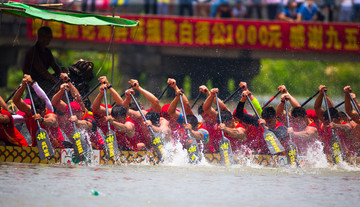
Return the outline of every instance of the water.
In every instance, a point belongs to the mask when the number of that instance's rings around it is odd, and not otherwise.
[[[180,206],[279,206],[357,206],[360,200],[360,169],[343,164],[335,167],[324,165],[320,167],[307,167],[298,169],[292,168],[268,168],[248,163],[243,165],[232,166],[227,168],[203,162],[195,166],[186,163],[185,159],[174,159],[169,163],[154,166],[145,164],[108,166],[72,166],[57,164],[50,165],[14,163],[0,163],[0,206]],[[99,196],[93,195],[94,191],[98,192]]]

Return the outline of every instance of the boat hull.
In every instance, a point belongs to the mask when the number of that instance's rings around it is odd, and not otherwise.
[[[74,157],[74,149],[55,149],[55,155],[48,159],[41,160],[39,154],[38,148],[36,147],[0,146],[0,162],[36,163],[51,164],[59,163],[64,164],[85,164],[84,161],[76,160]],[[159,163],[159,159],[154,152],[146,151],[120,151],[119,159],[115,162],[114,160],[108,160],[103,150],[93,150],[91,154],[91,164],[124,164],[135,163],[133,164],[145,163],[154,165]],[[239,165],[245,165],[250,162],[250,163],[268,167],[281,167],[291,165],[289,164],[286,156],[276,155],[244,155],[242,156],[234,154],[234,163]],[[220,155],[217,153],[208,153],[203,155],[208,163],[220,165]],[[360,161],[360,157],[354,157],[352,158],[347,158],[346,161],[353,165],[359,165]],[[304,157],[299,157],[301,166],[308,164]],[[330,155],[327,162],[332,163],[332,159]]]

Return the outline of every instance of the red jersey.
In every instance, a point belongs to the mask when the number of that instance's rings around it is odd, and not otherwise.
[[[245,143],[240,140],[240,139],[232,137],[226,133],[224,132],[226,138],[228,138],[230,142],[232,149],[233,152],[240,151],[241,151],[242,147],[242,145]],[[241,128],[245,129],[245,127],[241,124],[240,123],[235,121],[235,127],[233,128]],[[220,128],[218,131],[221,133],[221,132]],[[218,146],[219,148],[219,144],[217,144]]]
[[[261,127],[261,126],[256,127],[253,125],[248,125],[246,129],[246,134],[247,138],[244,144],[247,148],[248,152],[250,153],[253,151],[260,153],[262,153],[262,148],[260,142],[264,139],[263,136],[263,131]],[[265,146],[266,148],[268,147],[266,146]]]
[[[352,140],[347,138],[341,131],[342,130],[334,130],[337,135],[338,135],[340,143],[342,147],[343,153],[345,153],[346,156],[353,156],[355,151],[353,145]],[[321,128],[322,140],[324,144],[324,153],[328,155],[330,155],[332,154],[331,145],[331,128],[328,126],[324,127],[323,123],[321,126]],[[346,122],[342,121],[341,124],[347,124]]]
[[[90,140],[90,141],[95,149],[102,149],[102,145],[104,145],[105,144],[101,136],[97,130],[96,124],[94,118],[87,112],[86,111],[82,119],[90,122],[93,124],[93,128],[89,131],[87,131],[88,136],[89,134]]]
[[[10,123],[6,124],[0,124],[0,140],[2,140],[8,143],[10,143],[14,145],[24,147],[24,146],[28,146],[28,144],[26,140],[20,132],[16,129],[14,125],[14,121],[11,114],[6,110],[1,107],[0,108],[0,113],[9,117],[10,121]]]
[[[42,124],[39,125],[48,132],[49,138],[51,143],[54,148],[64,148],[62,141],[64,141],[65,140],[58,125],[55,127],[47,127]],[[32,145],[33,147],[37,146],[36,137],[36,133],[38,129],[38,126],[35,119],[32,117],[33,115],[31,112],[28,117],[27,115],[26,118],[26,125],[30,134],[32,138]],[[49,114],[55,114],[51,111],[46,109],[46,113],[45,116]]]
[[[127,133],[118,132],[117,130],[113,130],[116,132],[116,136],[119,147],[122,150],[131,150],[138,151],[137,147],[137,143],[136,131],[134,137],[130,137],[125,134]],[[135,125],[135,122],[131,119],[128,117],[127,116],[125,123],[128,122],[129,122]]]
[[[307,140],[301,139],[295,136],[293,136],[293,140],[296,145],[298,150],[298,154],[301,155],[306,155],[307,150],[314,145],[314,141]],[[313,127],[317,129],[319,128],[317,126],[312,120],[307,127]],[[300,128],[295,125],[293,125],[293,128],[295,132],[303,131]],[[304,128],[303,130],[305,130]]]

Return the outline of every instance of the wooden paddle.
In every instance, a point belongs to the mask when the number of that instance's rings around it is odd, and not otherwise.
[[[263,135],[269,150],[271,154],[276,154],[285,151],[283,147],[278,139],[275,134],[266,128],[265,124],[261,124],[264,130],[264,131]],[[247,98],[247,99],[251,106],[254,112],[258,118],[261,118],[256,110],[249,97],[248,95]]]
[[[344,104],[345,102],[346,101],[342,101],[342,102],[336,105],[335,108],[337,108]]]
[[[230,96],[226,98],[223,102],[224,104],[230,100],[237,92],[241,90],[241,88],[239,87],[230,95],[228,95]]]
[[[332,128],[331,131],[331,146],[333,161],[336,164],[342,160],[342,149],[340,141],[338,136]],[[332,121],[332,120],[329,109],[328,103],[326,97],[326,93],[327,92],[323,91],[324,101],[326,108],[330,124]]]
[[[262,108],[263,109],[269,105],[281,92],[282,91],[278,91],[271,99],[268,99],[270,100],[266,103],[265,104]]]
[[[189,162],[192,164],[196,164],[200,162],[201,160],[200,152],[198,146],[196,139],[191,136],[190,129],[185,130],[187,131],[186,149],[188,153],[189,158]],[[179,96],[183,114],[184,118],[185,124],[189,124],[188,123],[184,106],[182,98],[182,97],[181,93]]]
[[[5,101],[5,103],[9,103],[7,102],[14,96],[16,92],[21,86],[21,83],[13,92]]]
[[[148,125],[148,128],[151,133],[151,143],[156,152],[158,156],[160,161],[164,161],[164,160],[166,157],[163,147],[165,142],[164,141],[163,137],[159,134],[154,132],[153,127],[152,129],[151,125]],[[144,121],[146,122],[147,120],[142,111],[141,108],[133,95],[134,94],[130,94],[140,113]]]
[[[301,107],[303,107],[313,98],[320,92],[318,91],[310,97],[303,103],[302,102]]]
[[[191,110],[195,105],[197,101],[198,101],[202,94],[200,91],[199,93],[194,101],[194,102],[191,106]]]
[[[102,83],[99,83],[94,87],[86,94],[82,97],[82,100],[86,99],[89,95],[97,89],[101,84]]]
[[[290,162],[292,166],[296,166],[299,167],[298,157],[297,152],[297,148],[294,142],[293,142],[291,134],[288,134],[289,138],[287,150],[287,155],[289,163]],[[285,100],[285,108],[286,114],[287,128],[291,127],[290,126],[289,116],[288,111],[287,100]]]
[[[83,157],[85,152],[87,152],[88,149],[87,144],[84,139],[81,133],[80,129],[77,128],[75,123],[73,120],[72,124],[73,124],[74,131],[72,134],[73,142],[73,146],[75,154],[75,156],[79,158]],[[68,105],[70,116],[73,116],[73,114],[69,98],[68,92],[65,88],[65,94]]]
[[[157,99],[160,100],[164,94],[168,89],[170,86],[170,84],[168,84],[164,90],[162,92]]]
[[[50,95],[52,91],[62,83],[62,79],[60,79],[46,94],[48,97]]]
[[[54,151],[49,138],[48,135],[47,131],[42,128],[41,127],[38,119],[36,122],[38,126],[38,131],[36,132],[36,136],[37,146],[39,151],[40,159],[42,160],[54,155]],[[29,85],[27,83],[27,90],[29,94],[34,115],[37,113],[36,110],[34,103]]]
[[[220,157],[220,161],[222,165],[232,165],[234,162],[233,158],[233,154],[231,146],[231,144],[228,138],[225,137],[224,132],[222,129],[221,132],[222,137],[220,141],[219,140]],[[221,114],[217,93],[215,93],[216,102],[217,106],[219,121],[219,123],[222,123]]]
[[[108,131],[106,134],[106,138],[105,140],[107,151],[106,149],[107,154],[106,152],[107,159],[113,159],[114,157],[116,158],[119,154],[119,150],[115,132],[110,128],[110,123],[111,122],[107,121]],[[107,97],[106,93],[106,89],[104,89],[104,97],[106,112],[106,116],[109,116],[108,107]]]

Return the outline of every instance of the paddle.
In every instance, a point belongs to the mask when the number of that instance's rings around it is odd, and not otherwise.
[[[111,122],[107,121],[108,130],[106,134],[106,138],[105,141],[107,149],[107,154],[106,152],[107,159],[111,159],[119,155],[119,150],[115,132],[110,128],[110,123]],[[106,89],[104,89],[104,97],[106,112],[106,116],[109,116],[108,107],[107,97],[106,93]]]
[[[52,92],[52,91],[60,85],[62,81],[62,79],[60,79],[46,94],[48,97]]]
[[[94,87],[86,94],[82,97],[83,101],[85,99],[98,88],[101,84],[102,83],[99,83]]]
[[[189,158],[189,162],[192,164],[194,163],[196,164],[200,162],[201,160],[201,158],[198,146],[196,139],[191,136],[190,129],[185,130],[187,131],[186,149],[188,153]],[[185,124],[189,124],[188,123],[182,98],[182,97],[181,93],[179,96],[183,114],[184,118]]]
[[[38,150],[39,150],[40,158],[42,160],[49,157],[54,155],[54,151],[49,139],[47,131],[42,128],[41,127],[38,119],[36,122],[38,126],[38,130],[36,133],[36,138]],[[27,83],[27,90],[29,94],[34,115],[36,114],[36,110],[32,96],[29,85]]]
[[[332,128],[331,130],[331,146],[333,161],[336,164],[340,161],[342,160],[342,150],[340,141],[338,136]],[[324,99],[324,101],[326,108],[330,124],[332,121],[332,119],[330,114],[329,109],[328,103],[326,97],[326,93],[327,92],[323,91]]]
[[[202,94],[200,91],[196,98],[194,102],[191,106],[191,110],[195,105],[197,101],[198,101]]]
[[[222,129],[221,132],[222,137],[220,141],[219,140],[220,157],[220,161],[222,165],[231,165],[234,163],[232,150],[231,145],[231,144],[228,138],[225,137],[224,132]],[[217,106],[219,121],[219,123],[222,123],[221,117],[221,113],[220,109],[219,104],[217,93],[215,93],[215,97]]]
[[[355,102],[355,101],[351,95],[349,91],[347,91],[348,94],[350,98],[351,102],[353,105],[358,114],[360,115],[360,111],[358,107]]]
[[[148,125],[148,128],[151,133],[151,143],[156,152],[158,156],[160,161],[163,161],[166,157],[163,147],[165,142],[160,134],[154,132],[153,127],[152,129],[151,125]],[[144,121],[146,122],[147,120],[142,111],[141,108],[133,95],[134,94],[130,94],[140,113]]]
[[[293,142],[291,134],[288,134],[289,138],[287,150],[287,154],[288,160],[291,164],[292,166],[296,166],[298,167],[299,165],[297,153],[297,148],[294,142]],[[289,101],[285,100],[285,104],[286,118],[286,123],[288,129],[290,126],[289,116],[287,102]]]
[[[320,92],[318,91],[310,97],[303,103],[302,102],[301,107],[303,107],[313,98]]]
[[[7,102],[14,96],[16,92],[21,86],[21,83],[13,92],[5,101],[5,103],[9,103]]]
[[[74,130],[74,131],[72,134],[74,151],[76,157],[80,158],[84,156],[84,152],[86,152],[88,147],[81,133],[80,129],[77,128],[75,123],[73,120],[72,122]],[[70,116],[73,116],[73,114],[69,98],[68,92],[69,91],[65,90],[65,94],[68,105]]]
[[[168,89],[170,86],[170,84],[168,84],[164,90],[162,92],[157,99],[160,100],[164,94]]]
[[[342,102],[336,105],[335,108],[337,108],[344,104],[345,102],[346,101],[342,101]]]
[[[282,91],[279,91],[266,103],[265,104],[262,108],[263,109],[269,105],[281,92]]]
[[[264,130],[264,131],[263,135],[269,150],[271,154],[274,154],[279,153],[284,151],[284,149],[280,142],[274,133],[267,129],[264,123],[261,124]],[[259,118],[261,118],[256,110],[249,97],[248,95],[247,98],[247,99],[256,115]]]
[[[224,104],[230,100],[237,92],[241,90],[240,86],[239,88],[238,88],[228,97],[223,101]]]

